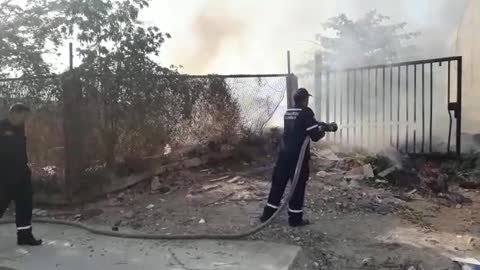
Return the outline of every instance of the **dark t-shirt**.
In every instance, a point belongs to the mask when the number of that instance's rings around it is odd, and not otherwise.
[[[28,169],[28,161],[26,145],[26,140],[24,126],[16,126],[12,125],[8,119],[3,119],[5,120],[0,120],[0,174],[12,174],[25,173]]]

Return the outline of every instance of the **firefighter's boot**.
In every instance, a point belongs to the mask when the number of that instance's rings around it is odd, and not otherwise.
[[[263,224],[264,223],[270,219],[274,214],[277,210],[277,208],[270,207],[268,204],[264,209],[262,216],[261,215],[260,220]]]
[[[23,246],[37,246],[42,245],[42,241],[43,242],[41,239],[37,239],[33,236],[31,227],[30,229],[20,230],[17,231],[17,244]]]

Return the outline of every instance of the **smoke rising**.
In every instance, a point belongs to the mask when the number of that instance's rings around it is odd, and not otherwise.
[[[193,50],[188,53],[186,60],[184,57],[182,65],[186,66],[191,70],[201,73],[208,72],[208,68],[213,61],[215,61],[221,50],[223,45],[227,42],[240,42],[248,32],[248,24],[241,20],[237,15],[232,13],[225,1],[217,0],[209,0],[196,14],[191,26],[191,31],[193,35]]]
[[[462,23],[458,29],[458,33],[456,43],[456,53],[463,56],[463,86],[464,120],[465,126],[464,130],[469,133],[480,133],[480,114],[479,110],[480,96],[479,92],[480,86],[480,54],[478,50],[478,45],[480,42],[480,37],[478,34],[478,30],[480,26],[480,2],[471,0],[465,14],[462,19]]]
[[[227,74],[236,73],[285,73],[287,69],[286,62],[286,50],[292,50],[292,67],[303,61],[310,48],[315,45],[304,41],[311,39],[314,34],[320,31],[320,24],[335,12],[336,1],[303,0],[299,2],[288,0],[244,0],[240,1],[230,0],[180,0],[176,1],[152,1],[150,6],[142,15],[142,19],[158,26],[172,34],[172,39],[165,43],[159,59],[165,67],[171,64],[184,67],[183,72],[192,74],[207,73]],[[216,51],[211,55],[201,55],[213,53],[207,50]]]
[[[319,46],[313,42],[317,33],[326,34],[321,25],[329,18],[344,13],[350,18],[356,20],[372,9],[376,9],[378,13],[390,17],[392,23],[407,22],[406,31],[421,33],[414,42],[417,49],[403,53],[399,60],[412,60],[448,56],[456,54],[466,55],[466,51],[474,50],[475,41],[462,41],[462,49],[455,50],[458,29],[469,3],[479,1],[457,0],[409,0],[395,1],[373,0],[330,0],[326,1],[310,0],[295,1],[285,0],[244,0],[240,1],[228,0],[181,0],[177,1],[152,1],[151,13],[149,17],[164,29],[172,33],[173,39],[166,44],[162,57],[164,62],[185,66],[184,73],[282,73],[286,71],[285,51],[291,50],[293,72],[298,74],[297,64],[312,60]],[[446,98],[439,93],[435,98],[434,115],[441,117],[434,122],[441,123],[449,119],[446,110]],[[299,85],[308,87],[313,92],[313,76],[305,76],[299,78]],[[468,71],[470,64],[464,59],[464,78],[477,76]],[[350,56],[345,58],[345,65],[354,65],[354,57]],[[281,125],[282,106],[277,115],[275,122]],[[473,93],[474,88],[465,83],[464,90]],[[468,115],[468,111],[476,111],[465,107],[463,115]],[[160,16],[154,10],[167,11]],[[444,87],[435,81],[436,86],[444,91]],[[475,124],[464,125],[466,131]],[[479,27],[471,26],[470,34]],[[464,100],[466,105],[471,99],[465,96]],[[353,49],[359,45],[352,42]],[[445,71],[438,71],[441,75]]]
[[[417,31],[421,34],[412,43],[415,49],[405,50],[398,48],[399,61],[416,60],[440,57],[452,56],[457,31],[466,8],[467,1],[462,0],[457,2],[447,1],[412,1],[408,0],[396,2],[372,0],[368,0],[361,3],[353,1],[342,1],[344,5],[339,6],[339,11],[346,13],[349,18],[356,20],[370,10],[375,9],[381,14],[390,17],[392,23],[407,22],[406,31]],[[348,108],[357,107],[351,116],[362,115],[361,124],[356,123],[366,129],[373,127],[379,130],[372,133],[386,133],[388,137],[393,137],[394,143],[399,137],[399,145],[403,148],[407,141],[412,149],[412,132],[416,132],[417,143],[419,133],[423,131],[423,122],[418,117],[423,107],[420,103],[420,96],[418,90],[416,97],[412,94],[414,86],[412,82],[413,72],[413,66],[409,68],[410,80],[409,84],[410,93],[406,96],[405,66],[401,72],[401,84],[397,86],[397,78],[394,77],[393,105],[385,106],[388,112],[391,108],[394,112],[394,118],[385,126],[393,126],[393,130],[383,130],[384,123],[379,127],[377,121],[364,119],[373,119],[381,115],[372,112],[372,108],[367,106],[362,113],[358,111],[360,106],[358,95],[356,105],[350,98],[350,102],[343,100],[343,106]],[[425,107],[427,111],[426,119],[427,147],[430,142],[429,138],[430,112],[430,98],[432,102],[432,131],[433,151],[445,151],[449,128],[449,116],[447,108],[447,66],[445,62],[443,66],[433,65],[433,93],[431,98],[427,92]],[[335,62],[343,67],[352,67],[359,66],[358,61],[354,54],[363,50],[355,39],[351,40],[345,40],[346,44],[340,44],[345,48],[350,48]],[[452,92],[456,93],[455,67],[452,63],[451,81],[450,85]],[[365,104],[377,103],[382,104],[382,100],[374,99],[362,96]],[[355,137],[353,143],[372,146],[366,139]],[[331,102],[323,100],[323,104],[317,105],[317,112],[322,112],[325,117],[326,102]],[[455,119],[453,119],[452,150],[455,140]],[[381,148],[386,143],[375,140],[378,145],[372,145]],[[425,76],[429,81],[430,75],[428,65]],[[330,106],[330,116],[335,114]],[[375,38],[382,39],[381,35],[374,35]],[[324,78],[322,92],[326,88]],[[416,116],[418,120],[413,123],[412,118]],[[366,87],[364,91],[374,91]],[[406,107],[410,107],[408,116]],[[370,81],[370,85],[374,85],[374,81]],[[428,80],[426,87],[430,89]],[[417,89],[420,87],[417,80]],[[413,106],[415,98],[417,103]],[[452,95],[453,101],[456,95]]]

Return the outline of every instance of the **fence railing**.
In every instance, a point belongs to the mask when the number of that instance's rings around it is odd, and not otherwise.
[[[316,113],[320,119],[339,122],[340,130],[336,135],[331,135],[330,139],[346,144],[356,145],[372,148],[382,148],[390,146],[408,153],[450,152],[452,147],[452,133],[455,129],[455,150],[458,155],[461,151],[462,89],[462,57],[451,57],[342,69],[323,69],[315,72],[315,93]]]

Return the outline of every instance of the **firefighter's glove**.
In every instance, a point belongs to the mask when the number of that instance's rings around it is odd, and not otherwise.
[[[336,132],[338,131],[338,127],[337,123],[333,122],[332,121],[329,125],[329,131],[332,132]]]
[[[320,122],[318,123],[321,129],[325,132],[336,132],[338,129],[338,125],[334,122],[328,123]]]

